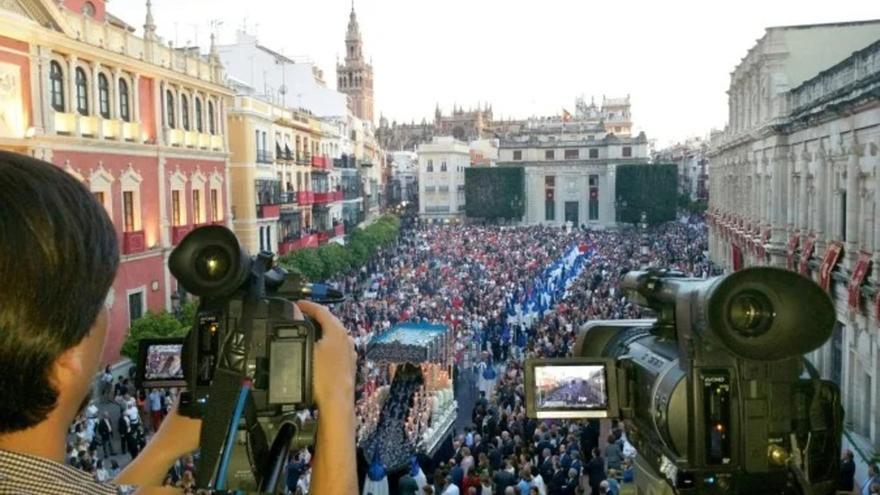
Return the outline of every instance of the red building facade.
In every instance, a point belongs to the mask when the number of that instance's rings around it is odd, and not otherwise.
[[[173,246],[195,226],[229,222],[227,151],[224,110],[231,93],[223,86],[223,74],[216,53],[199,54],[197,50],[180,50],[165,46],[155,34],[154,20],[148,8],[144,38],[134,36],[132,28],[105,11],[103,0],[66,0],[60,4],[52,0],[29,1],[27,10],[14,2],[0,4],[0,109],[0,147],[31,155],[62,167],[87,185],[104,205],[115,224],[122,256],[119,272],[107,300],[110,311],[110,329],[104,362],[115,363],[131,322],[149,311],[170,310],[177,286],[167,269],[167,260]]]

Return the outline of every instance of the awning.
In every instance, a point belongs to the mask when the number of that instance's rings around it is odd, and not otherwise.
[[[799,269],[800,273],[806,275],[809,268],[808,263],[813,253],[815,241],[815,238],[811,236],[807,236],[804,242],[800,258],[800,264]]]
[[[827,247],[819,272],[819,285],[827,291],[830,286],[831,274],[837,263],[843,250],[843,244],[839,242],[832,242]]]
[[[857,311],[860,305],[860,292],[861,286],[865,279],[871,265],[871,254],[864,251],[860,251],[858,260],[852,272],[852,276],[848,286],[848,304],[850,308]]]
[[[788,244],[787,253],[787,268],[792,271],[794,267],[794,255],[799,243],[800,237],[799,233],[794,233],[791,237]]]

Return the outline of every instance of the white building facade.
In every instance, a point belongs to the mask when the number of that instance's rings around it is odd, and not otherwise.
[[[880,300],[880,120],[880,21],[823,25],[769,28],[731,75],[729,124],[723,133],[714,137],[710,154],[710,251],[712,260],[730,271],[753,265],[770,265],[799,271],[829,290],[837,309],[837,324],[831,339],[821,348],[808,356],[823,377],[840,384],[849,433],[843,442],[865,461],[880,451],[880,341],[878,334]]]
[[[526,205],[524,222],[528,224],[562,225],[568,223],[576,226],[587,225],[597,229],[616,225],[615,174],[617,165],[648,163],[648,142],[643,132],[638,137],[618,137],[612,134],[606,134],[602,124],[561,123],[557,126],[526,129],[517,135],[501,140],[497,166],[518,166],[524,168]]]
[[[464,179],[465,171],[470,165],[470,148],[467,143],[455,140],[452,136],[446,137],[435,137],[431,143],[421,144],[418,149],[419,214],[421,218],[430,220],[441,219],[460,219],[464,218],[465,202]]]

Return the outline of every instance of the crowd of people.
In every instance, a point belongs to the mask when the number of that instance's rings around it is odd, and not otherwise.
[[[456,437],[449,460],[428,469],[433,471],[421,488],[436,493],[507,493],[509,488],[526,495],[533,488],[539,493],[617,493],[617,485],[632,477],[631,458],[635,453],[616,422],[608,437],[602,439],[598,422],[539,422],[525,417],[522,363],[525,357],[562,357],[568,355],[579,328],[590,320],[640,317],[640,309],[625,298],[618,285],[622,273],[645,266],[671,268],[696,277],[715,275],[707,257],[707,232],[701,216],[683,216],[676,221],[654,227],[645,232],[632,229],[599,231],[579,228],[418,225],[403,230],[399,243],[385,250],[360,271],[349,273],[334,282],[352,298],[334,309],[355,338],[359,354],[363,359],[369,340],[404,320],[449,325],[454,336],[456,373],[475,372],[481,398],[474,407],[470,431]],[[509,301],[525,301],[537,288],[535,284],[541,272],[578,244],[587,248],[585,263],[554,308],[542,308],[537,318],[511,318]],[[391,380],[385,366],[362,359],[357,400],[369,404],[373,392]],[[383,466],[400,465],[399,459],[383,458]]]

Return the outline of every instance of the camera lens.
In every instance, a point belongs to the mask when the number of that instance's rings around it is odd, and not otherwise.
[[[772,305],[769,300],[764,294],[753,291],[746,291],[735,296],[731,302],[728,313],[729,322],[735,331],[742,335],[752,337],[760,335],[769,329],[775,316]]]
[[[196,273],[206,281],[212,282],[220,280],[227,275],[230,268],[230,256],[225,250],[218,246],[210,246],[203,249],[197,256],[195,262],[195,267]]]

